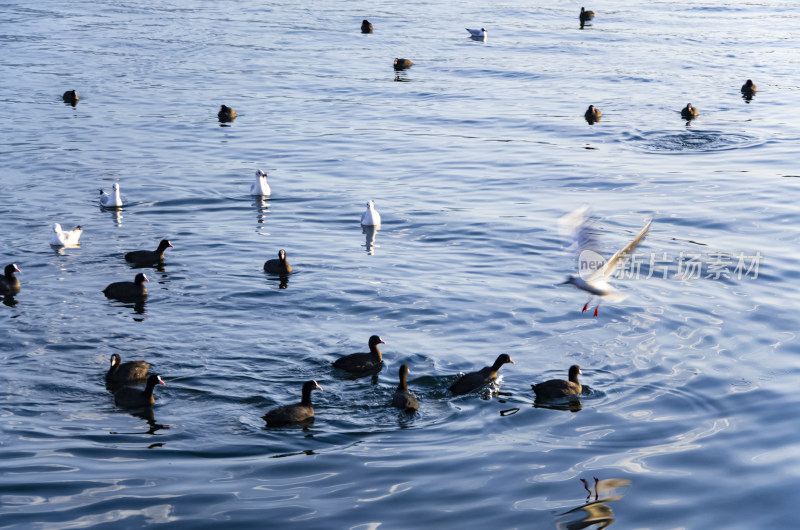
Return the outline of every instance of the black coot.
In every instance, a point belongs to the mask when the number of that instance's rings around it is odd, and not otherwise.
[[[76,90],[70,90],[63,93],[62,98],[64,102],[73,106],[76,106],[79,100],[79,97]]]
[[[407,364],[402,364],[399,370],[399,384],[393,396],[392,405],[402,410],[412,412],[419,408],[418,402],[415,396],[409,391],[407,383],[407,375],[409,371],[409,368]]]
[[[698,109],[688,102],[687,106],[682,109],[681,114],[682,118],[687,120],[691,120],[697,117],[699,113]]]
[[[492,366],[488,366],[478,371],[465,374],[449,387],[449,389],[453,395],[462,395],[470,392],[496,379],[498,371],[502,365],[508,363],[515,364],[508,354],[500,354]]]
[[[277,426],[307,421],[314,417],[314,409],[311,400],[311,392],[314,390],[323,390],[314,380],[304,383],[302,391],[302,399],[300,403],[281,407],[272,410],[263,416],[268,426]]]
[[[132,387],[125,387],[119,390],[115,395],[115,403],[120,407],[132,409],[144,408],[152,406],[155,402],[153,392],[156,384],[166,385],[159,376],[154,374],[149,376],[144,390]]]
[[[282,248],[278,253],[278,259],[271,259],[266,261],[263,267],[265,272],[272,274],[286,275],[291,273],[293,269],[286,259],[286,252]]]
[[[111,364],[106,376],[107,383],[129,383],[143,380],[147,377],[147,373],[151,365],[144,361],[129,361],[121,364],[120,354],[111,354]]]
[[[160,241],[159,245],[155,251],[143,250],[133,251],[125,254],[125,259],[126,261],[138,264],[148,265],[161,262],[163,259],[165,250],[168,248],[174,248],[170,241],[165,239]]]
[[[377,334],[370,337],[368,342],[370,351],[369,353],[355,353],[341,357],[333,363],[334,368],[343,370],[357,376],[368,375],[379,371],[382,367],[382,356],[377,344],[386,344]]]
[[[4,269],[4,275],[0,279],[0,295],[12,295],[20,293],[20,283],[18,278],[16,278],[15,273],[22,273],[15,264],[9,264]]]
[[[218,118],[220,122],[230,122],[234,120],[237,116],[236,111],[232,108],[225,105],[221,105],[221,107],[218,113]]]
[[[143,299],[147,294],[147,289],[143,282],[149,281],[144,273],[140,273],[135,276],[134,282],[117,282],[109,284],[103,291],[106,297],[116,299],[123,300]]]
[[[550,399],[575,395],[580,395],[582,391],[582,386],[578,379],[578,375],[582,373],[578,365],[572,365],[569,369],[569,380],[561,380],[557,379],[551,380],[537,384],[531,385],[537,399]]]

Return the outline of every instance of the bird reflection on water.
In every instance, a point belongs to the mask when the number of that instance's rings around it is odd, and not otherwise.
[[[377,233],[380,228],[379,226],[369,225],[362,225],[362,233],[365,234],[365,245],[367,254],[374,255],[374,249],[378,247],[375,243]]]
[[[610,479],[600,480],[594,477],[594,495],[586,479],[580,479],[587,492],[586,503],[561,514],[555,528],[562,530],[578,530],[593,527],[600,529],[610,526],[615,520],[612,509],[607,503],[620,500],[624,496],[620,494],[601,498],[601,492],[606,494],[620,488],[630,486],[630,481],[626,479]],[[579,515],[582,519],[576,519]]]
[[[582,410],[582,403],[580,399],[576,397],[572,397],[570,398],[564,398],[561,400],[541,400],[537,399],[534,403],[534,408],[544,408],[554,410],[570,411],[574,413]]]
[[[19,303],[20,302],[15,299],[14,295],[8,294],[7,294],[3,296],[3,298],[2,303],[5,305],[9,307],[13,307],[19,304]]]
[[[279,289],[287,289],[288,287],[289,275],[281,274],[283,275],[271,275],[267,277],[268,281],[272,282],[279,281]]]
[[[101,211],[106,211],[110,213],[112,220],[117,227],[121,227],[123,217],[122,212],[123,208],[105,208],[101,206]]]
[[[255,208],[257,212],[257,221],[256,232],[260,235],[268,235],[270,234],[264,231],[267,215],[269,213],[270,205],[268,200],[263,196],[254,196],[254,201],[252,204]]]
[[[142,434],[155,435],[158,430],[170,430],[170,425],[158,424],[155,420],[153,411],[150,407],[145,409],[134,412],[130,412],[131,416],[143,419],[148,423],[149,428],[147,432],[122,432],[110,431],[109,434],[118,435],[135,435]],[[148,448],[152,448],[155,446],[163,446],[164,442],[159,444],[153,444]]]

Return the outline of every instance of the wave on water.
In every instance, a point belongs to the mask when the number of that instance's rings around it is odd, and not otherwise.
[[[709,130],[688,130],[683,132],[666,134],[659,132],[647,133],[635,136],[630,139],[635,148],[642,151],[663,154],[675,154],[698,153],[721,151],[754,147],[762,144],[763,140],[748,135]]]

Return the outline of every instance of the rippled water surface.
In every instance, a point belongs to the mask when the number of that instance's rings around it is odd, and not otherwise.
[[[23,290],[0,306],[0,527],[53,529],[116,526],[359,528],[584,528],[613,522],[620,528],[787,528],[796,526],[794,492],[800,479],[797,315],[799,236],[797,146],[800,139],[797,33],[800,16],[794,2],[603,2],[592,25],[578,29],[578,4],[517,2],[210,2],[201,0],[60,2],[3,2],[0,98],[7,113],[0,144],[0,265],[18,264]],[[654,225],[618,284],[629,298],[582,313],[585,295],[560,282],[574,270],[557,228],[558,217],[586,203],[592,207],[600,240],[609,254],[624,245],[652,216]],[[111,354],[149,361],[164,380],[151,411],[117,408],[103,378]],[[267,429],[261,416],[272,408],[299,400],[300,386],[311,378],[320,382],[313,425]],[[334,358],[364,349],[371,334],[382,336],[385,367],[376,378],[349,379],[331,369]],[[500,352],[513,356],[497,387],[455,398],[446,391],[459,374],[490,364]],[[570,364],[582,366],[584,391],[578,402],[535,403],[530,384],[564,376]],[[138,271],[150,276],[145,304],[108,301],[100,291],[110,282],[131,280]],[[422,408],[411,417],[388,407],[403,362]],[[162,237],[172,241],[163,266],[134,269],[122,259],[125,251],[154,248]],[[57,250],[48,245],[52,223],[84,228],[80,247]],[[295,271],[287,281],[264,274],[262,264],[284,248]],[[99,209],[97,190],[119,182],[125,207],[117,212]],[[263,200],[247,194],[257,167],[268,171],[273,194]],[[371,198],[384,219],[377,231],[361,230],[359,216]],[[233,124],[219,124],[215,114],[223,102],[239,112]],[[602,121],[590,126],[582,117],[589,103],[603,110]],[[463,27],[487,27],[487,42],[471,41]],[[738,91],[748,77],[760,88],[749,102]],[[679,117],[688,101],[701,112],[690,124]],[[410,57],[415,66],[396,74],[393,58]],[[81,95],[75,108],[60,101],[69,88]],[[374,23],[374,35],[358,32],[363,17]]]

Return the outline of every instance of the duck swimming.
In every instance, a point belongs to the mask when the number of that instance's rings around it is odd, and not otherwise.
[[[466,394],[486,384],[493,382],[497,377],[497,373],[501,366],[507,363],[516,364],[508,354],[502,354],[497,357],[495,362],[492,366],[488,366],[478,371],[468,373],[461,377],[448,388],[453,395],[461,395]]]

